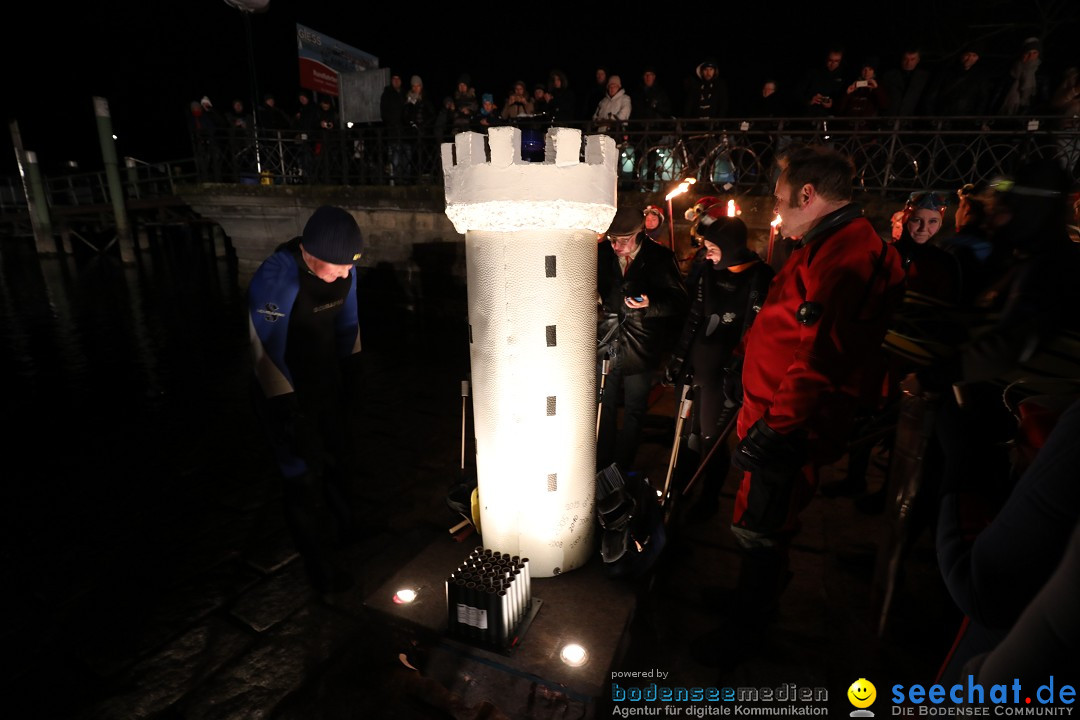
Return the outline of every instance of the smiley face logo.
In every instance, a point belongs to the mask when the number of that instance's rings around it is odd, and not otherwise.
[[[864,678],[861,678],[856,681],[848,688],[847,695],[849,700],[853,706],[860,709],[864,709],[873,704],[876,698],[876,688],[872,683]]]

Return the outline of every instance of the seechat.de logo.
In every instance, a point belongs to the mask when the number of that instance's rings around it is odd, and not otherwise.
[[[874,713],[868,709],[874,702],[876,698],[876,688],[871,682],[864,678],[860,678],[851,684],[848,689],[847,694],[849,701],[856,709],[850,713],[850,717],[874,717]]]

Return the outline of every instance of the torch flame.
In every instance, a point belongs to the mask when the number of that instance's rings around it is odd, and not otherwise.
[[[736,205],[734,199],[729,199],[727,202],[727,216],[731,218],[736,217]]]
[[[777,213],[774,219],[771,221],[770,226],[775,228],[782,223],[782,219],[779,213]]]
[[[670,201],[675,197],[688,191],[690,185],[696,183],[696,178],[687,178],[680,182],[678,186],[674,189],[665,197],[665,201]]]

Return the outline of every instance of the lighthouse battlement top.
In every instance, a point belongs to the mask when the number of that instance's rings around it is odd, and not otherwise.
[[[472,132],[458,133],[452,143],[444,143],[441,148],[445,187],[446,213],[459,233],[471,230],[500,231],[553,229],[606,231],[613,217],[617,206],[617,150],[613,139],[602,134],[584,137],[584,162],[582,158],[582,132],[572,128],[552,128],[546,133],[544,162],[527,162],[521,156],[521,131],[515,127],[493,127],[485,135]]]

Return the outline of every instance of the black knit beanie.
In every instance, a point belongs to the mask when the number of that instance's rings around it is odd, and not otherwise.
[[[354,264],[360,260],[363,247],[362,234],[354,217],[344,209],[332,206],[322,206],[316,210],[306,224],[302,236],[302,246],[310,254],[316,258],[325,262],[338,265]]]
[[[713,266],[717,269],[723,269],[748,262],[756,257],[755,253],[747,247],[748,232],[746,226],[741,219],[722,216],[716,218],[709,224],[699,228],[698,232],[704,239],[718,246],[721,251],[721,261]]]

